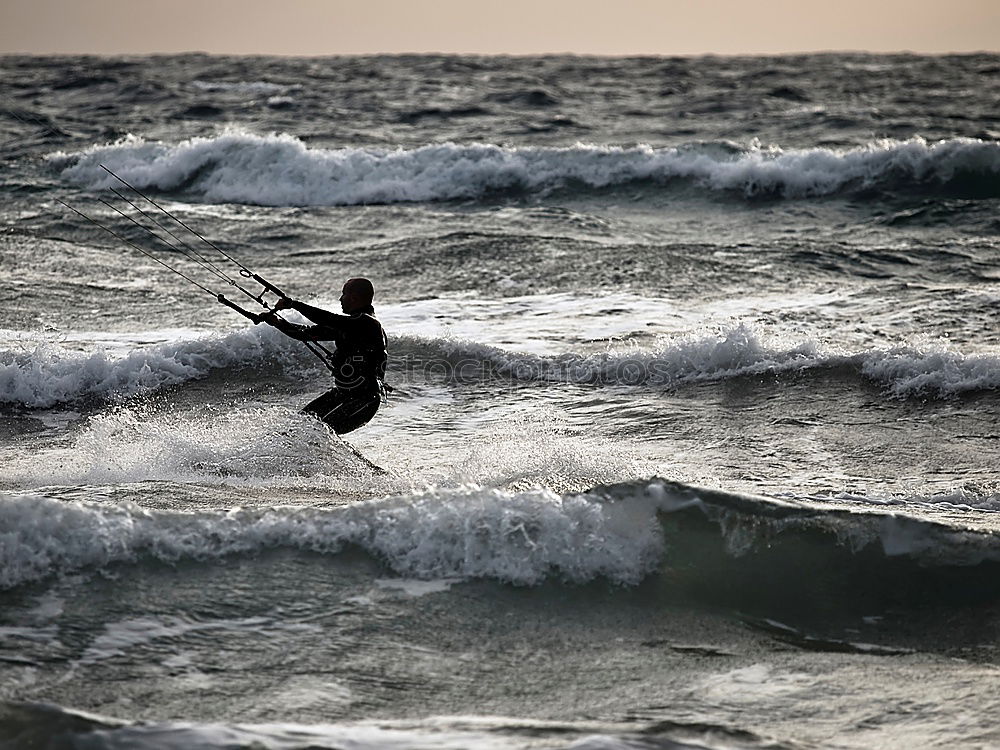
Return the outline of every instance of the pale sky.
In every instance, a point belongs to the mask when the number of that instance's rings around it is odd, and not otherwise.
[[[194,51],[214,53],[304,55],[421,52],[520,54],[567,52],[604,55],[653,54],[665,55],[767,53],[832,50],[940,52],[1000,51],[1000,0],[637,0],[335,0],[0,0],[0,53],[79,53],[124,54]]]

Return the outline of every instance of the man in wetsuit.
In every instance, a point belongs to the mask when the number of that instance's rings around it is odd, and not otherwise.
[[[338,434],[350,432],[366,424],[376,413],[381,403],[384,377],[387,358],[385,333],[375,316],[372,304],[374,293],[372,282],[364,278],[352,278],[345,283],[340,300],[343,316],[288,298],[280,298],[271,312],[260,317],[260,321],[274,326],[290,337],[303,341],[333,341],[336,346],[331,362],[336,386],[304,406],[303,411],[314,415],[327,424]],[[315,324],[311,326],[293,324],[273,314],[283,309],[294,309]]]

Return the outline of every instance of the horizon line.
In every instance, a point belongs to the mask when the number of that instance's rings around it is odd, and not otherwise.
[[[481,52],[425,51],[288,53],[280,52],[214,52],[195,49],[171,51],[133,51],[111,52],[55,51],[46,52],[0,51],[0,57],[157,57],[180,56],[233,57],[327,58],[402,57],[536,58],[541,57],[620,58],[698,58],[781,57],[829,55],[853,55],[933,57],[956,56],[1000,55],[1000,49],[982,49],[935,51],[919,51],[911,49],[875,50],[844,48],[835,49],[793,50],[777,52],[690,52],[678,53],[656,52],[624,52],[620,53],[600,52],[547,51],[543,52]]]

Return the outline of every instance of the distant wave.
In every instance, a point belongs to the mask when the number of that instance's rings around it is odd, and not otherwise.
[[[656,349],[584,354],[541,355],[521,353],[469,341],[401,335],[390,339],[390,379],[404,380],[418,370],[424,376],[463,381],[503,378],[525,381],[664,387],[766,375],[836,370],[883,385],[890,398],[926,397],[947,398],[967,393],[1000,389],[1000,356],[923,350],[912,347],[879,348],[858,353],[826,353],[812,340],[787,348],[766,345],[752,328],[740,325],[717,334],[673,340]],[[207,376],[213,371],[239,368],[271,361],[281,366],[312,361],[303,346],[270,328],[262,327],[140,348],[118,359],[100,351],[89,354],[74,353],[43,344],[30,351],[0,351],[0,402],[33,409],[92,398],[102,399],[145,393]]]
[[[486,144],[435,144],[412,149],[312,148],[290,135],[257,135],[235,130],[216,137],[194,138],[173,145],[134,137],[72,153],[57,152],[47,157],[64,179],[87,189],[113,187],[113,179],[98,166],[103,163],[139,188],[182,193],[202,201],[281,206],[344,205],[481,198],[495,191],[541,192],[571,187],[606,188],[642,181],[664,184],[676,180],[692,181],[705,189],[754,196],[804,198],[872,188],[967,191],[993,196],[1000,195],[1000,144],[965,138],[931,142],[920,139],[873,142],[863,147],[836,149],[739,148],[730,144],[700,144],[671,148],[577,145],[569,147],[508,147]]]
[[[536,585],[551,577],[579,584],[601,577],[620,584],[636,584],[659,568],[672,549],[657,516],[661,514],[693,514],[693,534],[699,517],[714,522],[730,556],[748,555],[763,540],[769,548],[779,534],[821,530],[832,538],[831,548],[846,547],[848,555],[876,543],[884,556],[911,556],[930,564],[965,565],[1000,560],[1000,547],[992,535],[892,513],[832,509],[691,487],[655,478],[562,495],[541,488],[518,492],[474,486],[429,489],[424,492],[356,503],[336,508],[292,507],[193,512],[153,511],[131,503],[111,505],[59,500],[34,493],[0,498],[0,527],[9,530],[0,549],[0,588],[8,588],[52,575],[90,567],[152,559],[171,562],[184,559],[208,560],[282,547],[336,555],[349,546],[361,548],[402,576],[424,579],[484,578],[522,585]]]
[[[232,92],[238,94],[273,94],[290,90],[298,90],[302,88],[300,84],[280,84],[263,81],[215,81],[193,80],[190,85],[197,90],[209,92]]]

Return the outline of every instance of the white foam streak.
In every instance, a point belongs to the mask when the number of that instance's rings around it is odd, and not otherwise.
[[[646,180],[663,183],[677,179],[694,180],[708,189],[796,197],[828,195],[849,188],[869,187],[889,182],[942,184],[962,173],[1000,176],[1000,144],[964,138],[929,143],[920,138],[903,141],[886,140],[851,149],[815,148],[811,149],[751,148],[732,155],[710,147],[655,148],[645,145],[626,147],[577,144],[569,147],[507,147],[488,144],[433,144],[412,149],[312,148],[288,134],[258,135],[234,129],[219,136],[194,138],[173,145],[134,137],[72,153],[58,152],[47,157],[66,180],[93,190],[112,186],[114,180],[99,167],[104,164],[139,188],[186,192],[206,202],[264,205],[346,205],[477,198],[493,190],[545,191],[573,184],[599,188]]]
[[[861,495],[853,493],[842,493],[835,496],[837,500],[882,506],[918,506],[946,511],[977,511],[1000,512],[1000,494],[981,494],[965,488],[959,488],[949,492],[931,495]],[[804,496],[804,499],[818,500],[822,501],[827,498]]]
[[[215,81],[193,80],[190,85],[196,89],[208,92],[230,92],[238,94],[272,94],[288,90],[299,90],[301,86],[294,84],[285,85],[262,81]]]
[[[454,717],[457,727],[446,726],[451,717],[435,718],[413,721],[378,721],[337,724],[303,724],[283,723],[249,724],[128,722],[44,703],[0,704],[0,719],[30,728],[41,727],[46,729],[24,733],[33,741],[27,743],[32,747],[75,747],[85,747],[91,750],[217,750],[221,748],[258,748],[262,750],[344,750],[469,750],[514,750],[525,747],[519,736],[528,722],[476,717]],[[601,744],[609,750],[627,750],[636,746],[624,741],[618,744]],[[573,748],[594,747],[587,742],[572,744]],[[503,732],[505,725],[511,726],[514,732]]]

